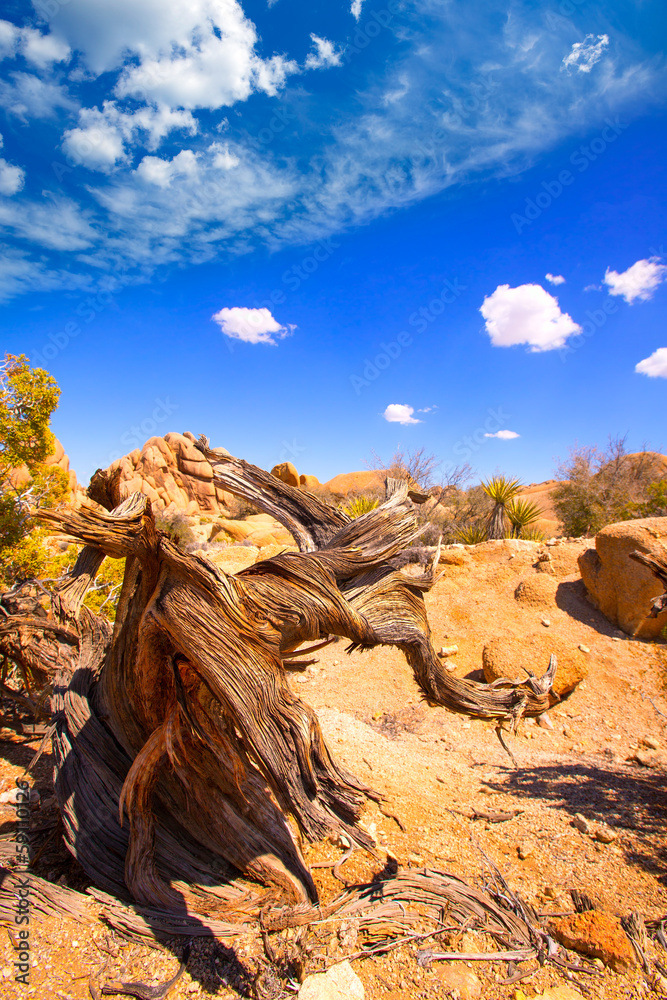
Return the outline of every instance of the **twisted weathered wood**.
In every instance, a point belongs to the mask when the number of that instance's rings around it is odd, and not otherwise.
[[[68,847],[102,889],[163,913],[192,914],[241,922],[275,899],[293,906],[310,905],[317,895],[298,840],[345,833],[352,843],[373,850],[372,840],[356,823],[366,796],[375,794],[334,760],[326,746],[315,713],[290,691],[283,663],[304,642],[324,643],[331,635],[349,639],[351,649],[392,643],[403,650],[427,698],[472,715],[501,718],[546,710],[552,676],[491,686],[451,679],[434,653],[422,594],[437,580],[438,552],[421,576],[406,575],[390,564],[419,533],[412,504],[424,499],[400,482],[391,482],[386,503],[356,520],[246,463],[213,453],[201,442],[219,484],[275,516],[297,538],[301,551],[276,556],[230,577],[206,559],[183,553],[156,529],[150,503],[141,493],[120,501],[118,476],[97,472],[88,491],[96,505],[41,513],[42,522],[85,543],[73,571],[53,597],[51,612],[35,629],[35,641],[53,636],[62,645],[51,664],[56,671],[52,703],[55,719],[56,790]],[[85,608],[84,597],[105,555],[127,560],[114,626]],[[19,614],[5,620],[5,637],[18,627]]]

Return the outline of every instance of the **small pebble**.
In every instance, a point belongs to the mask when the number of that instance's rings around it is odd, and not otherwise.
[[[584,644],[579,644],[578,649],[583,652],[586,653],[590,653],[590,648]]]
[[[591,826],[588,820],[581,813],[577,813],[573,819],[572,824],[576,829],[585,834],[591,834]]]
[[[660,743],[656,738],[652,736],[647,736],[649,737],[644,737],[641,741],[644,746],[650,749],[657,750],[660,748]]]
[[[549,619],[545,618],[544,617],[541,621],[541,622],[544,627],[550,627],[551,623]]]
[[[614,842],[617,838],[617,833],[611,829],[599,827],[595,831],[594,836],[597,841],[603,844],[609,844]]]
[[[522,860],[529,858],[534,852],[534,845],[527,841],[523,841],[518,845],[517,849],[518,857]]]
[[[452,645],[450,646],[442,646],[439,652],[438,656],[442,658],[446,658],[457,654],[459,649],[458,645]]]

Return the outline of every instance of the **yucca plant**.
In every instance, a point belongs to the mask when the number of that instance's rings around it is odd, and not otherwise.
[[[523,485],[518,479],[511,480],[504,476],[495,476],[487,482],[482,481],[482,487],[484,491],[494,502],[494,507],[489,517],[487,531],[488,539],[501,539],[506,537],[506,507],[519,493]]]
[[[506,506],[506,514],[511,524],[511,535],[515,538],[526,538],[525,529],[543,516],[544,510],[536,503],[532,501],[514,498]]]
[[[370,497],[360,496],[351,500],[346,504],[340,505],[340,509],[350,517],[355,519],[369,512],[378,506],[379,501]]]
[[[487,528],[482,524],[477,523],[466,526],[459,529],[456,534],[457,541],[462,543],[471,545],[478,544],[488,539]]]
[[[520,536],[522,540],[525,540],[537,542],[544,542],[546,538],[545,534],[540,530],[536,528],[532,528],[528,528],[523,530]]]

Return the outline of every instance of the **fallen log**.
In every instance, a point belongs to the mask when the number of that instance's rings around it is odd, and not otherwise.
[[[293,907],[316,902],[316,890],[299,841],[345,834],[352,844],[374,851],[374,843],[357,823],[365,798],[378,796],[331,757],[313,710],[291,692],[284,666],[303,643],[323,644],[333,635],[349,639],[349,651],[388,643],[402,649],[427,700],[479,718],[516,719],[523,714],[539,715],[549,707],[555,662],[544,676],[492,686],[451,678],[432,647],[423,594],[435,583],[437,560],[418,577],[398,571],[390,562],[418,535],[412,503],[422,500],[403,483],[389,482],[387,502],[356,520],[241,460],[220,457],[203,438],[198,445],[212,464],[216,483],[276,517],[294,536],[301,550],[261,562],[231,576],[203,558],[183,553],[156,528],[149,500],[139,493],[120,501],[118,478],[98,471],[89,488],[90,505],[40,513],[42,523],[85,544],[73,570],[53,595],[50,612],[39,617],[34,607],[7,614],[0,624],[0,652],[19,656],[54,673],[52,703],[54,722],[55,789],[69,849],[101,890],[158,912],[245,924],[276,902]],[[104,557],[127,559],[113,627],[82,603]],[[48,638],[50,659],[41,656]],[[21,619],[31,614],[21,634]]]

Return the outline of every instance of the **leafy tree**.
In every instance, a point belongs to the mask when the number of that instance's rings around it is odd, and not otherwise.
[[[60,390],[52,376],[42,369],[30,367],[27,357],[8,354],[0,366],[0,577],[6,583],[40,575],[46,559],[46,552],[41,542],[43,535],[37,529],[31,533],[30,510],[39,505],[52,507],[67,496],[68,476],[59,467],[45,464],[45,459],[53,452],[55,439],[49,427],[50,418],[59,401]]]
[[[567,460],[559,464],[555,474],[561,481],[552,494],[555,509],[562,523],[565,534],[572,536],[594,535],[607,524],[636,517],[651,516],[641,512],[651,500],[650,487],[664,475],[664,458],[649,451],[628,455],[624,438],[610,438],[606,449],[602,450],[595,446],[573,448]],[[658,500],[655,509],[660,509]]]

